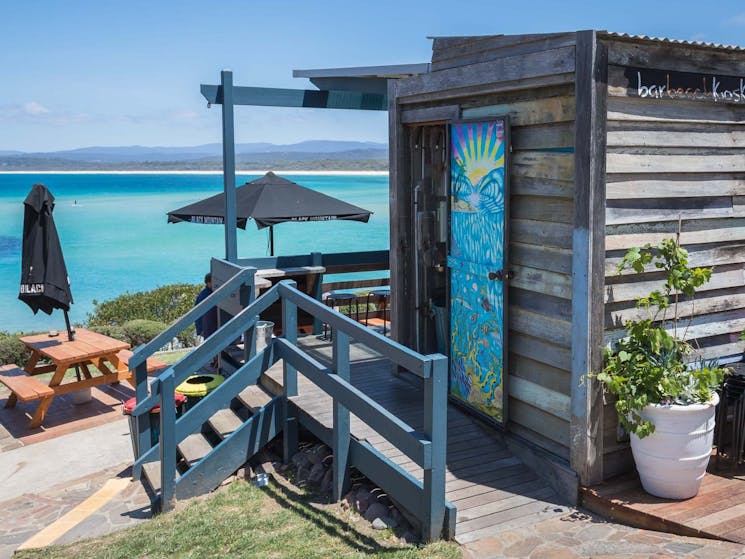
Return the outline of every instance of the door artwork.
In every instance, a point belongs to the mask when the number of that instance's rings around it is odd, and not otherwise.
[[[504,286],[502,281],[505,267],[505,202],[507,198],[505,176],[506,121],[499,119],[489,122],[464,122],[451,124],[451,233],[448,265],[451,271],[450,308],[451,343],[449,389],[452,396],[498,422],[504,422],[503,382],[504,350]]]

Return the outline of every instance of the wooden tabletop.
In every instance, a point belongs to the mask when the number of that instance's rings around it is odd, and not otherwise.
[[[321,274],[325,272],[326,268],[322,266],[300,266],[298,267],[276,268],[270,268],[258,269],[255,274],[258,278],[279,277],[288,277],[302,275]]]
[[[58,335],[53,337],[46,333],[30,336],[20,337],[21,342],[34,351],[48,358],[58,365],[68,363],[72,364],[98,357],[114,354],[121,350],[129,349],[130,345],[125,342],[94,332],[83,329],[77,329],[75,333],[75,340],[70,342],[66,331],[60,331]]]

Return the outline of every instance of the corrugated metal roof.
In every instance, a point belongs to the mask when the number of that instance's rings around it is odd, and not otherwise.
[[[727,45],[701,41],[693,41],[665,38],[667,37],[652,37],[645,35],[636,35],[625,33],[621,33],[605,31],[599,31],[598,35],[625,39],[638,40],[688,46],[711,48],[742,52],[745,51],[745,47],[736,45]]]
[[[405,64],[378,66],[355,67],[322,69],[299,69],[293,70],[293,77],[318,78],[337,78],[342,77],[373,78],[398,78],[411,76],[429,72],[430,68],[430,63],[415,63],[413,64]]]

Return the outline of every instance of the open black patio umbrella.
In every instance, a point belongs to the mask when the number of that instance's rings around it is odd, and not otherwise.
[[[54,208],[54,195],[42,184],[35,184],[24,201],[24,217],[22,249],[21,279],[19,293],[19,299],[29,305],[35,314],[40,310],[50,315],[54,309],[63,309],[69,339],[74,340],[74,334],[71,328],[68,315],[70,305],[73,301],[65,263],[52,213]]]
[[[269,171],[265,176],[256,179],[236,188],[236,205],[237,227],[245,230],[248,219],[254,219],[259,229],[270,227],[270,253],[274,255],[273,228],[275,224],[286,222],[344,220],[367,222],[372,212],[305,187],[277,175]],[[218,224],[225,224],[225,195],[222,193],[194,203],[168,213],[168,223],[184,222]]]

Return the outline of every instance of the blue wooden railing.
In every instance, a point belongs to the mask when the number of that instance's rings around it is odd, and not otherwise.
[[[357,322],[320,304],[312,298],[294,289],[293,282],[286,281],[279,284],[279,294],[283,304],[284,335],[276,341],[278,356],[284,360],[284,396],[290,398],[297,395],[297,370],[333,398],[333,425],[331,443],[334,456],[333,491],[334,499],[340,500],[347,488],[349,467],[353,465],[391,495],[422,522],[425,539],[432,541],[440,538],[445,527],[446,536],[454,536],[455,508],[445,502],[445,476],[447,417],[447,357],[440,355],[423,356],[361,325]],[[402,367],[423,379],[424,431],[419,433],[350,383],[350,339],[354,339],[390,360],[395,367]],[[328,324],[333,330],[333,364],[330,370],[297,347],[297,328],[291,328],[299,307]],[[350,438],[350,412],[357,416],[420,466],[425,471],[422,483],[380,453],[371,444]],[[288,406],[285,424],[285,460],[295,451],[297,422],[294,406]],[[447,523],[444,527],[447,507]]]
[[[254,292],[255,268],[237,268],[236,273],[229,280],[149,342],[136,348],[129,360],[129,369],[134,371],[135,389],[138,406],[133,411],[137,433],[135,440],[135,455],[137,459],[151,447],[150,433],[151,429],[149,411],[157,403],[155,397],[149,395],[146,360],[206,313],[241,288],[247,288],[250,294]],[[209,362],[219,350],[208,353],[209,348],[220,346],[219,341],[210,339],[178,363],[180,371],[188,371],[187,366],[192,367],[190,372],[184,372],[184,378]],[[165,406],[169,411],[174,406]],[[161,413],[161,423],[164,418]],[[186,359],[186,366],[182,365]],[[170,368],[163,373],[169,372]]]
[[[247,269],[236,275],[152,342],[137,349],[130,361],[136,371],[138,404],[133,411],[137,425],[139,446],[134,468],[134,476],[138,478],[145,463],[160,461],[160,509],[169,510],[175,499],[188,497],[215,487],[260,449],[260,445],[283,431],[284,459],[288,462],[297,449],[298,426],[303,419],[291,399],[298,394],[297,371],[329,394],[333,401],[333,427],[329,443],[333,450],[333,495],[338,501],[348,488],[350,467],[354,466],[385,490],[421,521],[425,540],[433,540],[454,535],[455,509],[445,499],[447,360],[443,355],[423,356],[365,327],[297,290],[294,281],[284,281],[274,286],[231,319],[201,345],[153,379],[148,393],[144,367],[145,359],[195,319],[243,284],[252,284],[254,269]],[[424,395],[424,429],[419,433],[350,383],[350,339],[358,341],[390,360],[394,366],[404,368],[423,379]],[[257,383],[260,375],[282,358],[284,393],[224,440],[176,481],[176,445],[195,432],[218,410],[228,406],[231,400],[248,385]],[[283,335],[254,355],[224,382],[177,420],[172,403],[176,386],[230,344],[243,332],[250,331],[261,313],[278,300],[282,305]],[[297,322],[298,308],[329,324],[334,332],[332,367],[326,367],[307,354],[297,344]],[[417,480],[364,441],[353,440],[350,435],[350,413],[355,414],[424,469],[423,481]],[[160,405],[160,442],[151,449],[149,411],[155,405]]]

